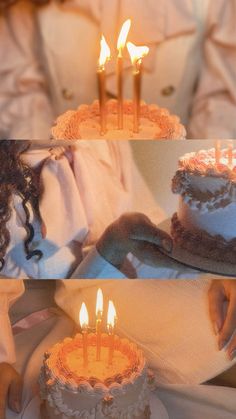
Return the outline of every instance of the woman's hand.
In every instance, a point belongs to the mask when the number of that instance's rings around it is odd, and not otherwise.
[[[210,316],[211,320],[215,333],[218,337],[218,342],[219,350],[226,349],[228,355],[231,360],[236,356],[236,280],[213,280],[210,287],[208,292],[209,306]]]
[[[132,252],[134,255],[142,253],[151,254],[154,256],[155,250],[162,249],[170,253],[172,249],[172,240],[169,235],[156,227],[156,225],[151,222],[147,216],[139,213],[126,213],[108,227],[98,242],[96,247],[101,256],[116,267],[120,268],[129,252]],[[156,258],[158,258],[158,251],[156,254]]]
[[[10,409],[19,414],[21,410],[21,404],[23,384],[21,376],[18,373],[10,364],[4,363],[0,363],[0,419],[5,419],[5,414],[6,406],[8,405]]]

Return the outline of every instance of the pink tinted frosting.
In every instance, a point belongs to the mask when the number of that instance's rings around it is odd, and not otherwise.
[[[52,128],[51,132],[53,139],[81,139],[80,124],[87,119],[91,119],[100,115],[99,103],[96,99],[91,105],[82,105],[76,110],[71,110],[66,112],[57,118],[55,124]],[[184,139],[186,135],[186,130],[180,122],[178,117],[170,114],[167,109],[160,108],[156,105],[148,105],[144,102],[141,102],[140,111],[140,117],[145,118],[157,125],[157,130],[154,139]],[[117,100],[113,99],[107,101],[106,109],[108,114],[117,114],[118,108]],[[123,114],[132,115],[134,111],[133,101],[129,100],[124,100]],[[135,134],[133,138],[135,140]]]

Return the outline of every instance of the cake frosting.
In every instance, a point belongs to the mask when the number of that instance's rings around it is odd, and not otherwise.
[[[117,100],[112,99],[107,102],[106,108],[107,110],[107,132],[101,136],[100,123],[100,114],[99,103],[96,99],[91,105],[80,105],[77,110],[70,110],[58,117],[51,131],[53,139],[83,139],[87,140],[96,139],[119,140],[127,140],[134,139],[138,140],[153,139],[184,139],[186,135],[186,131],[184,127],[177,116],[171,115],[167,109],[160,108],[156,105],[148,105],[144,102],[141,103],[140,110],[140,124],[139,133],[133,133],[133,102],[128,100],[124,101],[124,125],[122,130],[118,130],[117,126],[118,124],[117,119],[118,105]]]
[[[86,419],[118,418],[123,419],[145,419],[150,418],[150,413],[148,395],[147,368],[144,356],[134,343],[116,336],[114,340],[114,353],[112,365],[108,365],[109,336],[102,333],[101,346],[101,361],[96,361],[96,335],[91,333],[88,337],[88,367],[84,366],[83,359],[83,341],[82,334],[78,334],[73,338],[67,338],[53,346],[45,355],[40,377],[41,396],[45,403],[46,416],[50,419],[65,419],[69,418]]]
[[[207,151],[203,150],[198,152],[189,153],[180,158],[179,163],[179,167],[172,181],[172,191],[180,196],[178,210],[174,215],[172,219],[172,235],[175,242],[192,253],[197,254],[203,257],[234,264],[236,263],[236,150],[233,151],[233,157],[229,165],[228,149],[222,150],[220,161],[216,163],[215,154],[215,150],[213,149]]]

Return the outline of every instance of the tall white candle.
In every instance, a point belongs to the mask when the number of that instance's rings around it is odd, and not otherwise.
[[[104,135],[106,132],[106,74],[105,65],[107,61],[110,57],[110,49],[104,37],[105,36],[102,36],[100,44],[101,45],[99,61],[97,72],[98,82],[99,103],[100,107],[100,117],[101,131],[101,135]]]
[[[137,47],[132,43],[128,41],[127,46],[131,59],[133,66],[133,102],[134,108],[133,131],[134,133],[138,133],[139,131],[140,109],[141,93],[142,68],[142,58],[148,54],[149,48],[146,46]]]
[[[125,47],[127,39],[131,24],[131,19],[127,19],[122,26],[118,39],[117,44],[118,53],[117,62],[117,82],[118,102],[118,129],[123,129],[123,51]]]

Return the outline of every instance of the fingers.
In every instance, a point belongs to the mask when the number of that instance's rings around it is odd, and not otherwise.
[[[10,409],[11,409],[17,413],[20,413],[21,409],[22,393],[23,387],[23,383],[21,378],[18,374],[12,381],[9,388],[8,397],[8,402]]]
[[[5,413],[6,409],[7,401],[8,400],[9,407],[17,413],[19,413],[21,409],[22,384],[22,380],[16,370],[9,364],[5,363],[1,363],[0,366],[0,419],[5,419]]]
[[[165,232],[156,227],[156,225],[151,222],[148,217],[142,214],[135,214],[133,219],[129,226],[129,235],[130,239],[141,241],[145,241],[158,246],[170,253],[172,251],[173,243],[171,237]]]
[[[233,336],[236,329],[236,294],[235,292],[231,294],[228,308],[225,321],[221,331],[219,335],[219,349],[222,349],[230,342],[229,348],[228,346],[227,349],[228,354],[234,350],[236,348],[232,342],[231,339]]]
[[[208,292],[208,298],[209,312],[210,318],[215,335],[219,335],[220,332],[222,328],[224,320],[224,306],[225,296],[224,289],[220,281],[214,280],[216,281],[212,281],[211,285]]]

